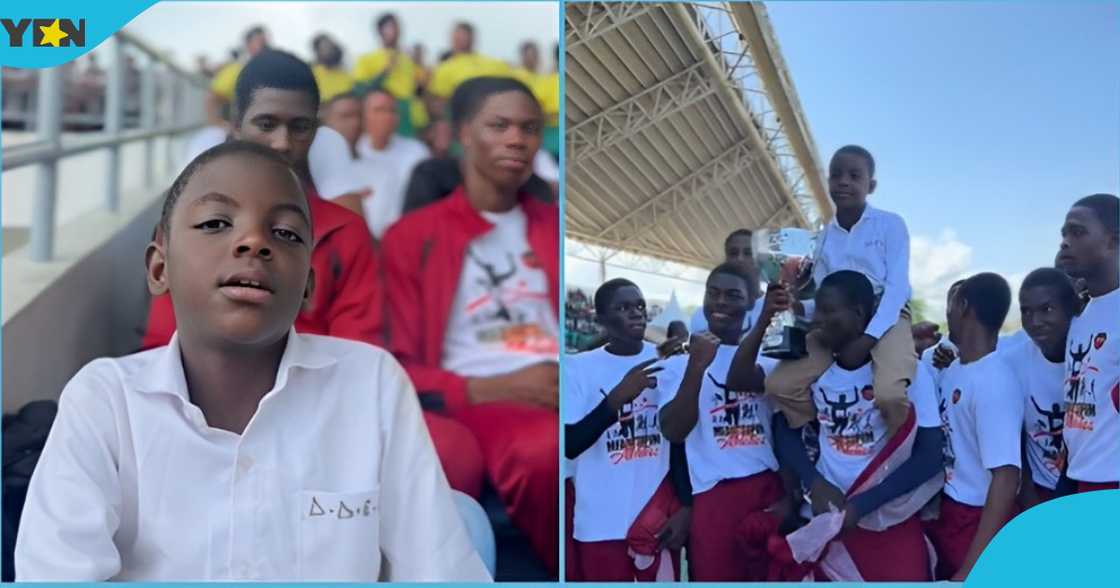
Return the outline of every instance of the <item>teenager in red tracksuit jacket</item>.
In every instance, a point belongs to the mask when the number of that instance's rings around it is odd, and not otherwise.
[[[541,111],[528,88],[510,79],[480,78],[463,83],[451,100],[452,116],[464,149],[464,185],[442,200],[406,215],[385,234],[382,249],[388,305],[387,345],[406,368],[425,406],[440,405],[424,414],[451,486],[478,497],[484,471],[504,502],[514,524],[527,534],[535,551],[555,575],[558,563],[558,376],[559,226],[558,209],[518,190],[531,172],[531,162],[540,143]]]
[[[315,276],[315,289],[310,303],[297,318],[295,329],[302,333],[328,335],[382,345],[383,292],[378,283],[378,271],[372,238],[363,219],[349,210],[320,198],[310,179],[307,157],[316,131],[319,100],[317,85],[308,65],[283,52],[272,52],[243,71],[236,85],[237,107],[233,137],[265,145],[285,155],[302,180],[310,208],[315,243],[311,261]],[[152,299],[142,349],[167,345],[176,327],[174,312],[169,294]]]

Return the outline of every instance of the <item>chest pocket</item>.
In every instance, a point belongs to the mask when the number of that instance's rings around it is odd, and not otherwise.
[[[299,493],[299,567],[301,580],[324,581],[353,581],[372,582],[378,579],[381,555],[379,542],[380,516],[378,488],[365,491],[342,493],[306,490]]]

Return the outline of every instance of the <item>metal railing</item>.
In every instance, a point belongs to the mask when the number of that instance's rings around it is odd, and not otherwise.
[[[2,171],[33,165],[37,167],[37,179],[34,189],[30,232],[29,259],[39,262],[50,261],[54,255],[59,162],[66,158],[96,150],[108,150],[105,209],[114,213],[120,210],[121,148],[127,143],[144,141],[144,184],[149,187],[155,182],[156,138],[167,137],[164,170],[170,171],[175,164],[174,137],[202,126],[205,120],[205,100],[208,85],[205,79],[178,66],[161,52],[135,36],[125,32],[118,32],[106,41],[105,48],[109,54],[105,96],[103,131],[87,137],[62,140],[64,84],[59,67],[40,70],[37,94],[36,121],[37,140],[4,149]],[[141,52],[145,63],[140,71],[139,128],[128,130],[123,129],[125,102],[126,46]]]

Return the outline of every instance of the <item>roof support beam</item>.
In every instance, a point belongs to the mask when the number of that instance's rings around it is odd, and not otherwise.
[[[651,11],[657,9],[657,5],[639,2],[594,2],[592,3],[573,3],[568,5],[565,12],[566,28],[566,51],[571,51],[627,23],[637,19]]]

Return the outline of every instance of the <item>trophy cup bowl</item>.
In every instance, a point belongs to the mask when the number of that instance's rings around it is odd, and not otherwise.
[[[812,256],[816,246],[816,233],[810,230],[794,228],[761,229],[754,232],[752,238],[753,256],[761,277],[768,283],[784,283],[790,288],[793,295],[801,299],[811,298],[815,289],[811,277]],[[807,355],[806,340],[809,323],[807,319],[797,316],[792,309],[775,314],[764,335],[761,351],[762,355],[777,359],[796,359]]]

